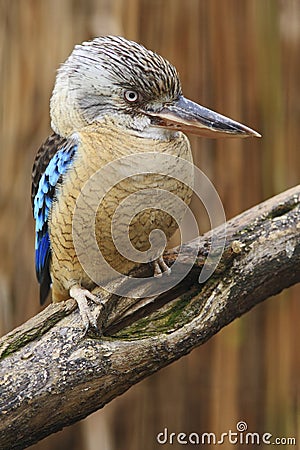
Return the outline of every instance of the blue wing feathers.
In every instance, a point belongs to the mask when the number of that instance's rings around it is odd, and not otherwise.
[[[64,145],[57,149],[53,156],[53,148],[52,150],[52,156],[47,165],[45,165],[45,156],[42,152],[39,157],[43,159],[44,172],[40,177],[36,190],[33,202],[33,213],[36,225],[35,248],[35,262],[37,278],[41,286],[40,293],[41,297],[40,299],[43,304],[49,292],[51,280],[49,271],[49,267],[51,252],[50,240],[48,230],[48,220],[51,209],[56,193],[56,188],[61,181],[62,177],[67,171],[72,161],[78,145],[74,140],[68,141],[64,140]],[[47,151],[47,145],[44,150]]]
[[[38,280],[41,284],[42,280],[41,274],[42,275],[43,273],[43,269],[45,266],[50,247],[49,233],[46,231],[39,241],[35,251],[36,267],[37,274],[38,278]]]

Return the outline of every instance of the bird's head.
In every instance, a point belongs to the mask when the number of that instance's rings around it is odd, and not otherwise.
[[[74,50],[58,72],[51,100],[51,123],[53,130],[62,136],[67,136],[87,125],[110,119],[117,125],[130,131],[145,136],[164,137],[166,132],[182,131],[210,137],[229,136],[260,136],[256,132],[241,124],[188,100],[183,96],[180,81],[175,67],[159,55],[134,42],[121,37],[106,36],[75,46]]]

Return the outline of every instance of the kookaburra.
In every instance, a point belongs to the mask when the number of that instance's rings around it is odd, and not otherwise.
[[[63,301],[71,297],[77,301],[84,326],[96,325],[88,306],[88,299],[97,302],[97,298],[91,292],[95,284],[81,265],[75,250],[72,233],[72,226],[77,199],[84,185],[97,170],[102,169],[110,162],[124,156],[146,152],[168,154],[192,162],[192,157],[189,141],[184,132],[190,132],[200,136],[215,137],[237,137],[259,136],[254,130],[184,98],[177,70],[167,60],[139,44],[118,36],[106,36],[76,45],[72,53],[58,71],[50,105],[52,134],[39,149],[34,164],[32,178],[32,201],[36,230],[35,256],[37,277],[40,284],[40,302],[45,302],[51,286],[53,302]],[[125,274],[129,273],[135,263],[118,252],[111,236],[111,220],[116,208],[128,194],[153,186],[177,195],[188,205],[192,191],[182,183],[160,174],[125,179],[116,185],[110,180],[113,187],[99,206],[95,222],[95,234],[99,247],[108,263],[116,270]],[[132,220],[129,232],[132,243],[138,250],[144,251],[149,244],[149,235],[153,229],[161,229],[168,240],[174,234],[177,225],[170,215],[156,209],[148,208],[139,212]],[[153,262],[156,276],[168,269],[161,256]]]

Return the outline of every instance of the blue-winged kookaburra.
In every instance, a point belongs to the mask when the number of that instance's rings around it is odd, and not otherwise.
[[[180,82],[176,69],[164,58],[140,45],[121,37],[106,36],[75,46],[72,53],[58,71],[51,101],[51,125],[54,132],[39,149],[34,164],[32,178],[32,201],[36,230],[35,256],[37,277],[40,284],[40,302],[45,301],[52,286],[52,302],[59,302],[72,297],[77,301],[85,329],[91,324],[95,327],[95,321],[89,309],[87,300],[98,301],[91,291],[95,285],[79,262],[74,246],[72,235],[72,223],[76,201],[84,185],[94,173],[111,161],[134,153],[149,152],[167,153],[192,162],[190,145],[184,131],[207,137],[260,136],[256,132],[243,125],[192,102],[183,96]],[[115,270],[127,274],[135,264],[118,252],[111,237],[111,218],[117,206],[128,194],[151,184],[151,177],[138,177],[133,180],[125,180],[112,190],[107,201],[100,205],[95,222],[95,235],[106,260]],[[169,239],[176,230],[176,224],[169,215],[157,210],[146,209],[135,216],[130,226],[131,243],[142,252],[149,244],[148,236],[153,229],[161,229]],[[181,183],[158,174],[155,178],[155,186],[173,193],[189,204],[192,191]],[[154,271],[156,275],[169,269],[160,256],[154,263]]]

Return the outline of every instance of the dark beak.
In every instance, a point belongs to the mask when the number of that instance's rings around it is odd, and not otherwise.
[[[195,134],[201,136],[213,138],[224,137],[262,137],[259,133],[246,126],[216,112],[208,109],[181,96],[178,100],[157,112],[150,113],[154,125],[166,128]]]

